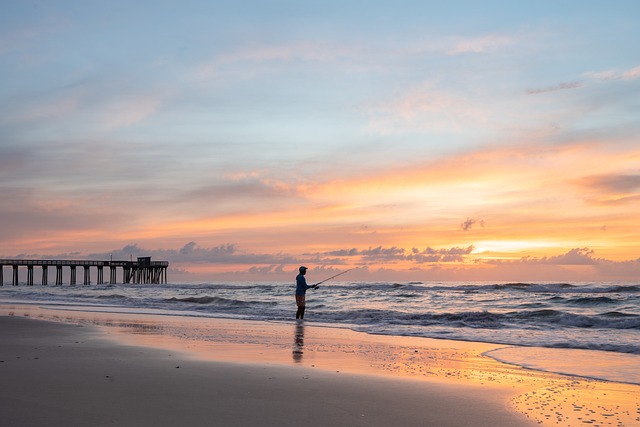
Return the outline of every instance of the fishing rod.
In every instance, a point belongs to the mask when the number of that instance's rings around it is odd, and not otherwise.
[[[352,268],[347,270],[346,270],[339,273],[335,275],[321,281],[313,285],[314,289],[315,288],[319,287],[317,286],[327,281],[344,274],[356,268]]]

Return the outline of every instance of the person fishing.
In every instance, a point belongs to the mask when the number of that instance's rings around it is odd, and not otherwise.
[[[330,280],[334,278],[342,275],[354,269],[354,268],[349,269],[341,272],[319,282],[313,285],[308,285],[305,278],[307,267],[301,266],[299,269],[299,273],[296,279],[296,288],[295,297],[297,306],[296,319],[303,319],[305,310],[306,300],[306,292],[309,288],[313,289],[317,289],[319,285]]]
[[[299,273],[296,278],[296,289],[295,296],[297,308],[296,319],[303,319],[305,310],[306,300],[306,293],[307,289],[312,288],[314,289],[318,287],[318,284],[314,285],[308,285],[305,276],[308,268],[302,265],[299,269]]]

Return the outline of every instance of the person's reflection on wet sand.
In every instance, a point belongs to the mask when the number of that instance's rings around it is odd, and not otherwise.
[[[303,354],[304,338],[304,322],[298,322],[295,329],[293,350],[292,355],[294,362],[299,363],[302,361]]]

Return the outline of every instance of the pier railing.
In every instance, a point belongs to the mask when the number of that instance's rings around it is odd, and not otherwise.
[[[5,266],[12,267],[12,284],[16,287],[19,283],[19,267],[26,267],[27,271],[26,284],[32,286],[34,282],[34,267],[40,267],[42,271],[42,285],[48,285],[48,267],[56,267],[56,276],[55,285],[63,285],[63,267],[68,267],[70,271],[69,285],[75,285],[77,281],[76,270],[79,266],[83,268],[84,277],[83,284],[87,285],[91,284],[91,268],[95,268],[97,272],[97,284],[104,284],[104,268],[110,268],[109,284],[117,284],[117,270],[122,269],[122,283],[167,283],[167,277],[168,261],[151,261],[150,257],[139,257],[137,261],[127,261],[111,260],[107,261],[91,260],[45,260],[9,259],[0,259],[0,287],[4,284],[3,270]]]

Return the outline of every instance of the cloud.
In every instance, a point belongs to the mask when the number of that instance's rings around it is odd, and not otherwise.
[[[552,92],[560,91],[561,90],[574,89],[583,87],[583,83],[579,82],[568,82],[566,83],[561,83],[557,85],[548,87],[532,89],[527,90],[526,93],[530,95]]]
[[[371,247],[362,250],[354,248],[350,249],[343,249],[321,253],[321,255],[327,256],[346,257],[358,257],[363,259],[363,262],[372,261],[376,261],[387,260],[385,261],[401,260],[405,259],[405,249],[396,247],[395,246],[387,248],[380,246],[376,247]]]
[[[164,260],[177,263],[202,264],[227,264],[231,265],[242,264],[246,265],[261,264],[298,264],[301,260],[287,254],[265,254],[247,253],[240,251],[236,244],[228,243],[212,247],[201,247],[195,242],[191,241],[178,249],[149,249],[141,247],[137,244],[129,244],[120,249],[103,253],[93,253],[86,257],[90,259],[110,259],[111,255],[115,259],[128,259],[140,256],[150,256],[156,260]]]
[[[188,200],[194,198],[199,200],[204,199],[213,199],[220,202],[228,199],[245,200],[243,199],[260,200],[278,198],[294,197],[300,195],[298,187],[291,182],[287,182],[280,180],[262,177],[257,174],[250,174],[252,175],[233,177],[222,177],[217,184],[205,185],[201,187],[185,193],[184,198]]]
[[[604,205],[609,204],[619,204],[632,203],[640,200],[640,174],[603,174],[598,175],[589,176],[573,181],[585,191],[592,194],[586,199],[593,203]]]
[[[466,256],[472,253],[475,248],[473,245],[466,247],[457,247],[446,249],[435,249],[428,247],[421,251],[414,247],[411,255],[407,257],[407,260],[415,262],[419,264],[430,263],[457,263],[466,261]]]
[[[638,66],[634,68],[626,71],[622,73],[622,78],[625,80],[634,80],[640,78],[640,66]]]
[[[600,260],[595,266],[596,270],[605,277],[612,277],[636,280],[640,275],[640,258],[634,260],[620,261]]]
[[[384,248],[380,246],[375,248],[370,248],[359,252],[363,256],[369,257],[388,256],[395,256],[404,254],[404,249],[395,247],[388,248]]]
[[[583,186],[603,192],[616,194],[629,193],[640,191],[640,174],[608,174],[604,175],[587,176],[583,178],[578,182]]]
[[[594,251],[586,247],[584,248],[576,248],[572,249],[566,253],[558,256],[546,257],[535,259],[527,259],[522,260],[526,263],[544,264],[563,265],[592,265],[598,262],[598,260],[593,258]]]
[[[462,230],[467,231],[473,228],[474,224],[478,223],[481,227],[484,227],[484,220],[479,220],[471,218],[467,218],[460,226]]]
[[[115,100],[107,105],[103,120],[103,126],[109,130],[121,128],[130,126],[142,121],[157,112],[163,104],[163,97],[156,95],[142,95],[119,100]]]
[[[218,76],[222,73],[227,73],[231,70],[236,70],[233,75],[237,76],[239,70],[242,76],[249,72],[257,75],[261,72],[256,68],[257,65],[270,65],[289,64],[297,62],[306,63],[331,63],[342,57],[353,57],[356,51],[354,47],[344,44],[337,44],[309,41],[278,44],[257,44],[243,47],[220,54],[211,60],[201,64],[196,68],[196,73],[200,78],[207,79]]]
[[[618,262],[595,257],[594,251],[586,247],[572,249],[563,254],[546,257],[525,257],[515,260],[478,259],[469,263],[467,258],[476,248],[472,245],[464,247],[412,249],[408,251],[402,248],[381,246],[364,249],[353,248],[314,254],[307,254],[297,257],[286,254],[260,254],[243,252],[237,245],[229,243],[211,247],[202,247],[192,241],[177,249],[148,249],[134,243],[109,252],[84,255],[78,252],[70,252],[46,256],[57,259],[84,259],[107,260],[112,256],[114,260],[127,260],[141,256],[150,256],[157,261],[164,260],[170,262],[171,280],[219,279],[234,280],[290,280],[299,265],[309,265],[317,279],[344,271],[345,266],[358,266],[349,276],[353,280],[547,280],[594,280],[598,273],[602,277],[633,278],[640,274],[640,259]],[[31,259],[44,258],[40,255],[23,253],[15,257]],[[214,270],[200,269],[207,265],[218,266]],[[398,264],[399,268],[389,268],[388,264]],[[406,263],[413,263],[413,267],[407,268]],[[193,270],[195,264],[201,266]]]
[[[594,257],[595,251],[586,247],[581,248],[574,248],[563,254],[555,256],[538,258],[525,257],[520,260],[511,262],[507,261],[497,261],[498,264],[511,263],[509,264],[526,266],[531,265],[538,265],[566,267],[575,266],[589,266],[604,277],[635,278],[640,274],[640,258],[633,260],[619,261],[615,261]]]
[[[0,124],[5,124],[12,125],[37,122],[52,121],[58,121],[69,118],[78,112],[82,105],[85,95],[82,89],[72,87],[68,89],[37,95],[30,94],[14,99],[1,108],[2,114],[0,117]]]
[[[489,264],[496,264],[500,265],[513,264],[536,265],[547,265],[570,266],[596,265],[604,260],[593,257],[594,251],[586,247],[582,248],[574,248],[563,254],[549,257],[523,257],[517,260],[485,260],[481,262]]]
[[[183,255],[188,255],[194,253],[195,249],[196,249],[197,245],[194,241],[188,243],[179,250],[178,252]]]
[[[240,49],[218,56],[213,62],[218,65],[242,62],[264,62],[279,61],[288,62],[293,60],[314,61],[327,61],[332,60],[338,56],[345,53],[345,49],[344,45],[339,46],[335,45],[332,46],[325,43],[309,42],[298,42],[294,43],[256,46],[252,46]]]
[[[599,81],[624,80],[635,80],[640,78],[640,65],[633,68],[621,71],[619,70],[614,70],[592,71],[584,73],[585,76],[594,80]]]
[[[19,246],[21,241],[39,242],[48,239],[61,241],[70,240],[72,236],[84,236],[90,240],[95,229],[108,230],[115,224],[124,225],[132,219],[129,214],[119,209],[103,209],[104,205],[98,204],[100,196],[93,194],[68,197],[61,192],[52,190],[48,192],[38,188],[26,186],[21,188],[17,187],[0,188],[0,224],[11,224],[0,228],[0,240],[5,241],[5,248],[9,243]]]
[[[478,37],[460,39],[455,42],[453,47],[448,50],[446,54],[453,55],[457,55],[467,53],[484,53],[495,50],[502,47],[509,46],[515,43],[515,39],[511,36],[499,35],[486,35]]]
[[[370,264],[382,262],[395,262],[406,261],[419,264],[443,262],[447,263],[454,262],[464,262],[467,256],[476,248],[472,245],[466,247],[459,247],[435,249],[430,247],[423,249],[414,248],[410,251],[395,246],[386,248],[381,246],[361,250],[354,248],[336,250],[322,253],[323,256],[333,256],[338,257],[351,258],[348,262],[354,262],[353,258],[358,258],[354,261],[366,264]]]
[[[370,132],[384,134],[432,131],[444,131],[455,132],[485,121],[487,114],[486,109],[467,98],[453,93],[437,89],[433,83],[428,82],[413,87],[391,99],[362,107],[369,120],[366,130]]]
[[[65,20],[58,15],[55,19],[50,18],[40,23],[40,25],[34,24],[25,24],[24,22],[12,29],[6,29],[0,33],[0,56],[15,51],[27,51],[29,47],[64,30],[67,26]],[[9,28],[9,22],[15,23],[19,23],[19,20],[10,19],[4,22],[5,28]],[[9,17],[11,12],[5,11]]]
[[[160,90],[139,93],[126,87],[121,87],[117,81],[107,82],[105,86],[95,81],[82,81],[44,91],[18,94],[8,103],[0,108],[0,125],[25,125],[32,126],[37,123],[41,128],[46,125],[55,127],[57,132],[62,128],[67,135],[89,129],[90,134],[95,136],[97,130],[112,130],[127,127],[143,121],[160,110],[168,96],[167,91]],[[99,125],[99,129],[92,127],[95,123]],[[76,132],[69,132],[69,127],[73,128]]]
[[[14,147],[0,146],[0,177],[4,177],[8,182],[8,178],[14,178],[18,172],[27,168],[31,158],[32,150],[27,147]],[[5,190],[0,193],[0,199],[3,198],[3,193],[8,190]]]
[[[357,269],[348,276],[354,280],[387,280],[391,281],[408,280],[546,280],[593,280],[598,273],[605,277],[632,278],[640,274],[640,259],[618,262],[594,257],[594,251],[588,248],[574,248],[563,254],[555,256],[538,258],[526,257],[516,260],[478,260],[472,263],[466,262],[466,256],[476,250],[474,246],[435,249],[429,247],[422,250],[414,248],[408,253],[400,248],[388,247],[379,247],[360,250],[356,248],[326,252],[337,255],[346,254],[350,257],[344,265],[360,265]],[[294,269],[287,271],[286,264],[275,264],[255,266],[245,271],[235,271],[232,276],[238,280],[248,274],[252,275],[277,276],[276,271],[284,273],[280,277],[288,277]],[[333,259],[330,264],[321,264],[321,257],[313,260],[315,275],[324,274],[328,276],[341,271]],[[378,266],[385,261],[412,261],[416,266],[409,268],[401,267]],[[386,259],[380,258],[365,260],[360,258],[363,253],[375,254],[378,258],[386,253]],[[310,259],[301,262],[309,265]],[[486,267],[493,266],[499,267],[494,269]],[[575,270],[575,266],[583,269]]]
[[[589,72],[583,73],[582,77],[587,79],[587,82],[577,81],[560,83],[556,85],[539,88],[535,88],[526,90],[526,94],[531,95],[535,95],[566,90],[582,88],[594,82],[602,82],[616,80],[623,80],[628,81],[640,78],[640,66],[624,71],[609,70],[594,72]]]

